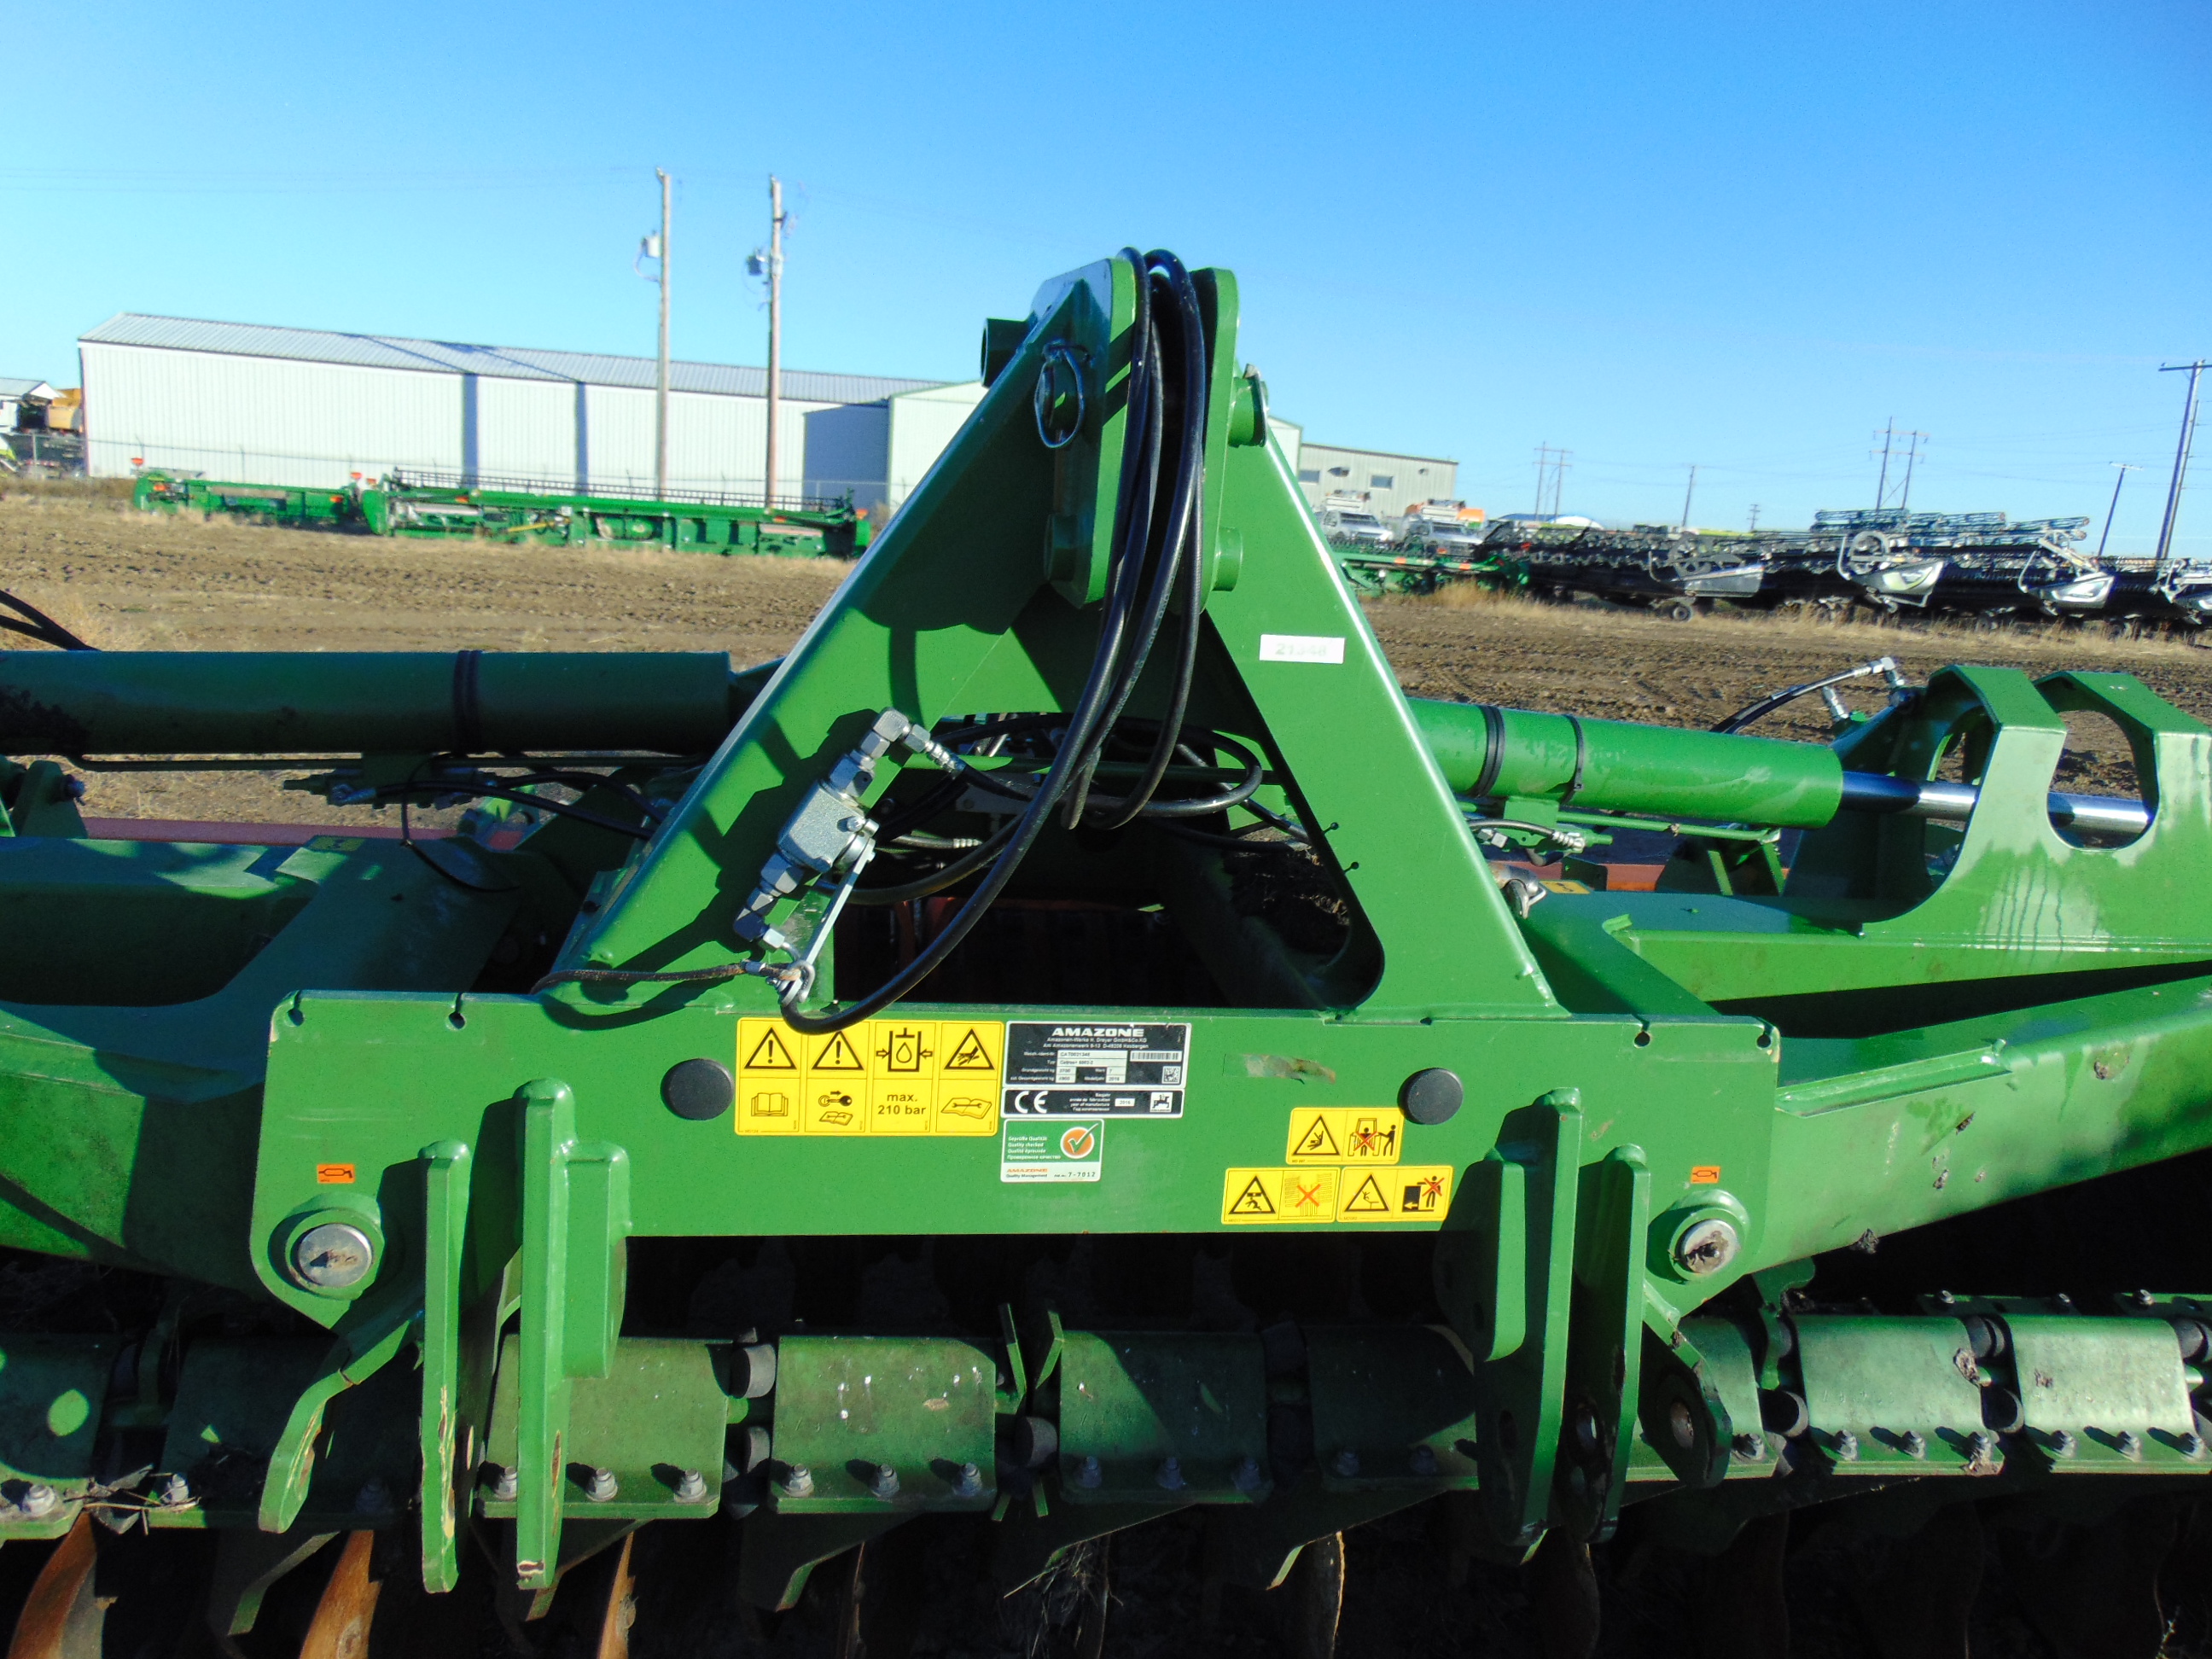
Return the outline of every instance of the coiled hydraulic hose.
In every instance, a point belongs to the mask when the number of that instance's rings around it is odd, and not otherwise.
[[[1103,822],[1109,826],[1131,822],[1150,802],[1176,753],[1194,667],[1202,592],[1198,585],[1208,357],[1194,283],[1172,253],[1124,249],[1119,257],[1130,262],[1137,276],[1126,420],[1103,611],[1092,664],[1052,762],[1012,827],[955,863],[978,870],[994,842],[987,871],[959,909],[909,963],[866,995],[812,1014],[796,1006],[806,986],[788,981],[781,1008],[787,1024],[803,1035],[828,1034],[856,1024],[907,995],[940,965],[1004,890],[1057,807],[1066,802],[1068,823],[1103,821],[1088,815],[1091,780],[1106,742],[1143,671],[1182,576],[1183,614],[1170,703],[1145,769],[1132,789],[1106,809]]]

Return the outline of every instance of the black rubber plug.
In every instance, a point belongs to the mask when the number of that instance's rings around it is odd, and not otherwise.
[[[1464,1101],[1463,1084],[1455,1073],[1445,1068],[1431,1068],[1415,1073],[1406,1080],[1400,1091],[1399,1103],[1408,1118],[1416,1124],[1432,1125],[1444,1123],[1455,1115]]]
[[[702,1057],[681,1061],[665,1072],[659,1088],[664,1103],[672,1112],[684,1119],[704,1121],[717,1118],[733,1104],[735,1086],[732,1072],[715,1060]]]

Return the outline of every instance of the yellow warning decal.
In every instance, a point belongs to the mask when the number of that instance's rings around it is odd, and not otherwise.
[[[1398,1108],[1308,1108],[1295,1109],[1291,1114],[1285,1162],[1291,1164],[1354,1163],[1393,1165],[1400,1160],[1405,1119]]]
[[[1224,1172],[1220,1219],[1224,1225],[1437,1223],[1449,1212],[1454,1174],[1452,1166],[1304,1166],[1276,1169],[1232,1168]]]
[[[802,1036],[775,1017],[747,1017],[737,1022],[738,1134],[899,1135],[994,1135],[1000,1127],[999,1097],[1004,1063],[1005,1027],[1001,1021],[869,1020],[827,1036]]]
[[[1317,1224],[1334,1220],[1339,1171],[1333,1168],[1297,1168],[1294,1169],[1231,1169],[1224,1173],[1221,1219],[1224,1224]]]

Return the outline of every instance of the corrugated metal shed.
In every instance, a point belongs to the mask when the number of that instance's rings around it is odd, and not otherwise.
[[[653,477],[654,364],[652,359],[472,344],[122,313],[79,337],[89,414],[88,469],[97,476],[126,476],[143,466],[256,483],[320,487],[409,471],[528,479],[558,489],[648,488]],[[764,488],[765,370],[750,366],[672,363],[668,483],[677,489],[757,493]],[[776,495],[799,495],[805,477],[807,413],[929,389],[939,383],[913,379],[785,371]]]
[[[1296,461],[1301,488],[1310,505],[1318,506],[1326,495],[1339,491],[1367,495],[1370,507],[1385,517],[1400,516],[1418,501],[1455,497],[1457,461],[1449,459],[1364,450],[1321,444],[1302,438]]]

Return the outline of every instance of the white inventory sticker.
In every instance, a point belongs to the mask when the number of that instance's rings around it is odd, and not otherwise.
[[[1098,1182],[1102,1174],[1103,1121],[1100,1120],[1060,1120],[1048,1121],[1006,1122],[1002,1135],[1001,1182],[1010,1183],[1047,1183]]]
[[[1345,657],[1346,637],[1275,634],[1261,634],[1258,660],[1331,665],[1341,665]]]

